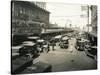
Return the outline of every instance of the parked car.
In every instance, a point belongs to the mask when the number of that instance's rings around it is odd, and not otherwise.
[[[36,43],[29,41],[25,41],[25,43],[24,41],[22,45],[24,46],[19,50],[19,53],[22,57],[22,55],[26,55],[30,57],[30,56],[33,57],[39,54],[38,53],[38,52]]]
[[[20,46],[13,46],[11,47],[12,51],[11,55],[13,60],[14,59],[15,59],[19,57],[19,49],[20,49],[24,46],[18,45]]]
[[[57,44],[58,41],[59,43],[62,37],[62,35],[58,35],[54,37],[54,39]]]
[[[89,46],[89,41],[85,39],[79,38],[78,38],[76,42],[76,49],[80,51],[84,51],[88,43]]]
[[[84,50],[84,41],[78,41],[77,44],[77,48],[76,46],[77,50],[82,51]]]
[[[76,49],[81,50],[79,51],[84,51],[85,49],[90,47],[91,45],[90,41],[86,39],[81,38],[77,38],[76,45]]]
[[[41,39],[37,40],[37,42],[38,48],[40,52],[46,52],[46,54],[49,50],[49,45],[45,40]]]
[[[60,44],[60,48],[68,48],[69,44],[68,40],[70,39],[68,37],[65,37],[61,38],[61,40],[59,46]]]
[[[97,46],[92,46],[87,49],[85,49],[85,51],[86,55],[87,55],[95,59],[96,61],[97,59]]]
[[[62,38],[62,35],[58,35],[56,36],[55,36],[51,43],[54,42],[56,46],[59,46],[61,38]]]
[[[43,52],[43,46],[44,40],[40,39],[38,41],[37,39],[37,44],[39,52]]]

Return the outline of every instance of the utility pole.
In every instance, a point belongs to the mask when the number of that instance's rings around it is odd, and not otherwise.
[[[87,13],[87,19],[88,31],[89,33],[89,16],[90,18],[89,13],[89,5],[86,7],[88,8]]]
[[[68,24],[68,20],[67,18],[65,25],[65,30],[68,26],[67,27]]]

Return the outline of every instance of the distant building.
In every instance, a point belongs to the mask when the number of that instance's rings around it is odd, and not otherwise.
[[[91,8],[91,21],[92,29],[92,33],[97,34],[97,6],[96,5],[92,5]]]
[[[89,8],[91,12],[90,16],[91,14],[91,24],[89,24],[89,27],[91,27],[91,31],[87,33],[86,32],[87,35],[87,37],[90,41],[92,46],[93,45],[97,46],[97,6],[95,5],[91,5]]]
[[[47,27],[52,28],[57,28],[58,26],[56,23],[54,24],[49,24],[49,26]]]
[[[12,16],[11,14],[12,20],[12,33],[41,33],[41,29],[42,31],[41,27],[42,27],[45,28],[45,26],[49,24],[49,12],[46,10],[42,8],[41,8],[35,4],[31,2],[25,1],[18,1],[14,0],[16,1],[11,1],[12,9]],[[30,24],[27,24],[27,22],[29,22],[36,23],[34,25]],[[39,23],[41,26],[40,28]],[[39,4],[41,4],[40,2]],[[43,6],[43,3],[42,4]]]
[[[95,5],[83,5],[85,6],[81,6],[81,10],[86,12],[87,14],[87,26],[85,28],[86,31],[94,34],[97,34],[97,6]],[[80,17],[86,17],[86,15],[85,14],[81,14],[84,15]]]

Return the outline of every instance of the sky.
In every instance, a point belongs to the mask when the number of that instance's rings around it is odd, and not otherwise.
[[[66,27],[64,26],[69,27],[71,26],[69,25],[71,22],[72,26],[73,27],[77,26],[78,27],[82,27],[86,25],[87,23],[87,18],[85,17],[86,18],[81,18],[80,15],[85,14],[86,14],[86,10],[85,12],[81,11],[81,5],[73,4],[58,3],[53,3],[55,2],[51,3],[53,2],[49,2],[46,4],[46,8],[50,13],[50,23],[54,23],[53,24],[55,23],[59,25],[57,26]]]

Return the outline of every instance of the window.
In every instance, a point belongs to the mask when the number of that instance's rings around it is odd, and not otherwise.
[[[20,10],[20,13],[22,13],[22,10]]]
[[[23,14],[25,14],[25,9],[23,7]]]

